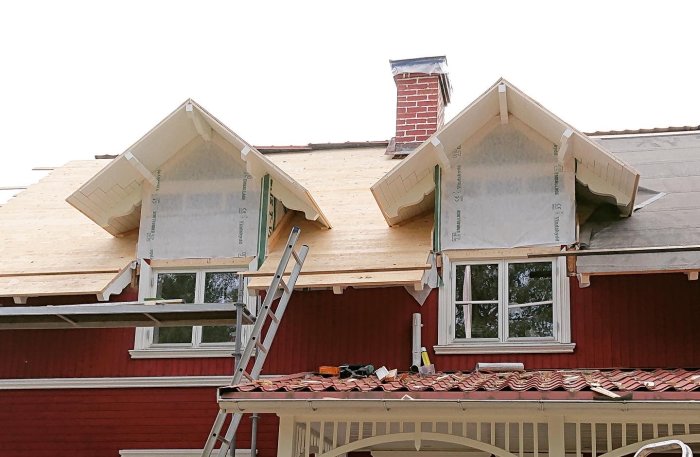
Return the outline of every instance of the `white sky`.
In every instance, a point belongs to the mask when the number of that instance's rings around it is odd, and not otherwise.
[[[584,131],[700,124],[700,59],[698,55],[700,2],[546,2],[502,1],[460,2],[438,1],[308,2],[162,1],[75,2],[65,1],[3,1],[0,7],[0,92],[5,106],[0,111],[0,186],[28,184],[41,176],[31,167],[60,165],[70,160],[92,158],[94,154],[121,153],[190,96],[249,142],[258,145],[390,139],[394,130],[395,89],[387,60],[446,54],[454,91],[447,118],[451,117],[503,76],[576,128]]]

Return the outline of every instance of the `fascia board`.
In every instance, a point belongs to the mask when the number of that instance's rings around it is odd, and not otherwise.
[[[592,191],[615,198],[624,216],[630,215],[634,202],[639,177],[639,173],[632,167],[623,162],[579,131],[562,120],[507,81],[503,80],[507,87],[508,107],[512,113],[554,144],[560,145],[562,136],[567,129],[571,129],[573,133],[571,139],[574,158],[580,163],[591,168],[590,172],[577,173],[577,179],[590,187]],[[597,175],[597,179],[592,177]]]
[[[570,146],[574,157],[582,164],[597,164],[598,169],[584,170],[576,177],[594,192],[614,198],[621,210],[623,216],[630,216],[634,203],[639,178],[639,173],[632,167],[623,162],[579,131],[570,126],[506,80],[501,78],[478,98],[463,110],[439,131],[373,185],[371,189],[376,201],[389,225],[396,225],[404,220],[399,214],[401,209],[420,203],[423,199],[417,197],[421,189],[405,189],[403,192],[398,184],[402,178],[429,169],[440,163],[440,158],[432,140],[436,138],[447,155],[495,118],[500,116],[498,88],[503,83],[506,87],[507,105],[510,113],[551,142],[561,146],[562,136],[569,129],[573,132]]]
[[[146,177],[131,165],[125,156],[127,152],[147,171],[153,173],[173,156],[201,135],[204,141],[211,141],[213,136],[201,131],[208,127],[239,151],[247,149],[254,151],[248,158],[254,158],[251,163],[247,164],[248,172],[256,176],[261,173],[268,173],[279,183],[280,193],[284,198],[280,198],[287,207],[303,211],[307,218],[318,221],[330,229],[330,224],[309,192],[193,100],[188,99],[141,138],[67,198],[66,201],[114,236],[136,228],[138,226],[117,226],[112,224],[110,220],[128,215],[125,211],[134,211],[139,207],[142,197],[141,187]],[[106,201],[101,194],[114,194],[114,201]],[[239,161],[243,158],[236,154],[235,159]],[[123,189],[128,189],[128,195],[124,195]]]
[[[591,392],[580,392],[576,394],[564,393],[571,399],[536,399],[542,392],[530,392],[532,399],[493,399],[494,392],[481,392],[483,399],[422,399],[414,392],[402,392],[393,398],[382,393],[375,398],[347,398],[322,392],[317,394],[327,394],[322,398],[295,398],[295,394],[271,395],[276,393],[264,393],[269,398],[256,398],[243,392],[239,398],[222,398],[220,388],[217,398],[220,408],[232,413],[243,412],[274,413],[295,411],[299,414],[312,413],[317,416],[339,413],[346,416],[353,411],[361,411],[366,414],[384,414],[389,412],[393,415],[414,414],[417,409],[429,414],[434,413],[440,415],[458,414],[486,412],[490,415],[549,414],[556,412],[569,413],[574,410],[581,414],[594,412],[626,416],[630,414],[658,414],[670,411],[678,412],[685,411],[696,414],[700,407],[695,395],[647,395],[667,398],[661,399],[644,399],[628,401],[602,401],[594,399],[595,395]]]
[[[331,224],[325,216],[309,191],[268,159],[254,147],[246,142],[234,132],[194,101],[190,100],[196,114],[202,117],[213,130],[236,148],[242,154],[236,158],[246,163],[247,172],[258,178],[262,178],[265,174],[269,174],[273,180],[273,195],[282,201],[287,208],[302,211],[307,219],[317,221],[327,228],[331,228]]]
[[[426,172],[432,174],[434,166],[443,162],[433,140],[436,138],[441,145],[442,154],[447,154],[458,147],[466,137],[471,136],[499,114],[499,103],[497,89],[501,79],[463,110],[434,135],[423,143],[413,152],[372,186],[371,190],[387,222],[391,226],[401,223],[404,219],[399,214],[400,210],[420,203],[434,189],[434,185],[418,189],[412,188],[401,191],[402,178],[417,175],[423,176]],[[424,181],[419,180],[417,184]]]

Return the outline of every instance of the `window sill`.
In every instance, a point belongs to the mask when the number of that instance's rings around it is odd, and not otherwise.
[[[174,358],[206,358],[229,357],[233,357],[234,348],[219,347],[181,348],[164,348],[154,347],[150,348],[128,350],[132,359],[151,359]]]
[[[434,346],[435,354],[501,354],[524,353],[572,353],[575,347],[575,343],[554,343],[548,342],[546,343],[513,343],[475,344],[460,344],[458,343],[446,345],[438,345]]]

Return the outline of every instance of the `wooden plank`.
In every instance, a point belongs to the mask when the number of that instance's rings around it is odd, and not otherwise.
[[[200,268],[226,266],[247,267],[253,259],[253,257],[228,257],[224,258],[205,258],[171,259],[154,259],[150,260],[150,266],[153,268],[187,268],[185,267]]]
[[[545,257],[555,256],[561,254],[561,248],[558,246],[544,246],[542,247],[504,248],[502,249],[482,249],[460,250],[444,250],[443,253],[450,257],[465,259],[493,259],[510,258],[514,259],[534,257],[535,255]]]
[[[9,277],[0,278],[0,296],[15,296],[19,297],[53,295],[70,295],[74,294],[79,295],[96,295],[102,292],[110,283],[118,273],[100,273],[96,274],[41,275],[31,276],[24,276],[15,278]]]
[[[0,210],[3,229],[0,235],[0,250],[3,254],[3,261],[0,265],[0,277],[22,275],[30,277],[41,274],[74,274],[71,282],[76,288],[75,293],[93,293],[96,284],[89,280],[81,287],[77,278],[84,273],[99,274],[121,270],[126,264],[135,258],[136,234],[120,238],[115,238],[91,221],[65,201],[66,197],[105,166],[107,160],[71,162],[64,166],[56,169],[40,181],[5,204]],[[31,285],[32,290],[37,290],[33,282],[22,281]]]
[[[418,270],[412,271],[393,271],[366,273],[359,273],[329,274],[299,276],[296,284],[295,289],[310,288],[357,287],[400,286],[409,286],[414,287],[422,282],[423,271]],[[252,279],[248,286],[249,291],[263,290],[267,288],[271,279],[270,277],[258,277]]]
[[[302,270],[299,275],[320,275],[327,274],[331,275],[335,274],[354,273],[374,273],[379,272],[402,271],[419,270],[423,271],[432,268],[431,264],[424,263],[416,266],[404,266],[384,268],[361,268],[342,270],[333,268],[324,270]],[[270,273],[257,271],[255,272],[251,271],[241,273],[241,276],[252,277],[250,278],[261,277],[271,277]]]

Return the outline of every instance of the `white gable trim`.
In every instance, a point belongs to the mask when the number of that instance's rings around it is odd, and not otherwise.
[[[508,116],[514,116],[554,144],[558,145],[563,152],[562,156],[572,154],[577,164],[576,179],[596,194],[614,200],[624,216],[631,215],[640,174],[633,168],[621,161],[585,135],[564,122],[502,78],[475,101],[372,186],[372,192],[389,225],[396,225],[414,216],[410,208],[419,205],[434,188],[434,183],[417,187],[416,182],[432,171],[435,165],[445,166],[445,160],[451,152],[482,129],[486,125],[495,120],[508,122]]]
[[[187,100],[143,137],[67,198],[66,201],[113,235],[120,235],[138,227],[143,185],[157,186],[158,181],[157,172],[158,168],[176,154],[196,140],[208,142],[220,140],[226,143],[225,150],[234,149],[242,154],[235,159],[245,162],[247,172],[259,179],[268,173],[275,183],[273,195],[289,208],[303,212],[308,219],[316,221],[330,229],[330,224],[311,194],[301,185],[192,100]]]

